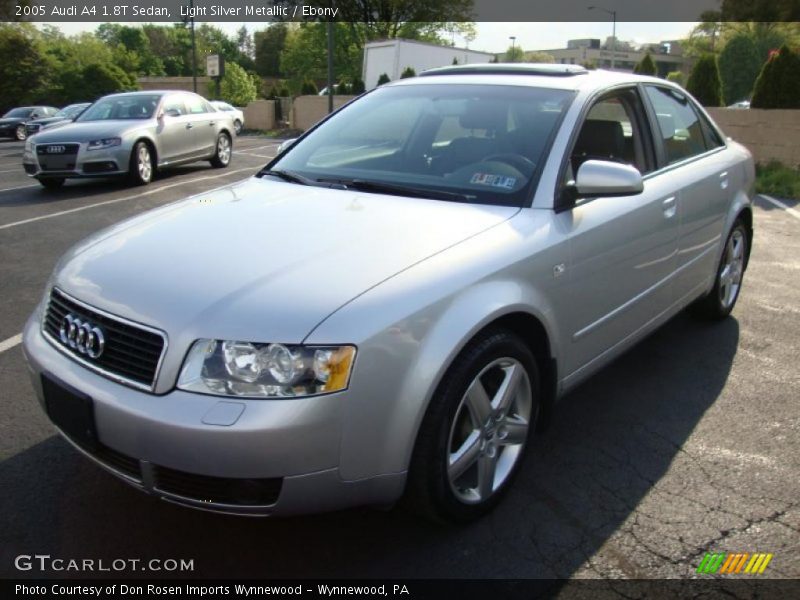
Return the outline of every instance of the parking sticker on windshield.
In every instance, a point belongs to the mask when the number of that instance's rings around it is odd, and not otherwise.
[[[513,177],[483,173],[474,173],[469,183],[481,185],[486,185],[494,187],[498,187],[511,190],[514,186],[517,179]]]

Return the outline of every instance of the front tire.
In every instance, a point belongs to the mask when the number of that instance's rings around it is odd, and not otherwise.
[[[234,127],[235,133],[237,136],[241,133],[243,126],[242,127],[242,122],[237,119],[234,123]]]
[[[703,317],[714,320],[720,320],[726,318],[733,309],[740,294],[748,253],[749,236],[745,226],[741,219],[737,219],[727,239],[717,271],[714,287],[708,295],[697,302],[696,307],[696,313]]]
[[[150,148],[147,143],[140,141],[135,144],[131,154],[129,169],[129,176],[132,182],[136,185],[148,185],[152,180],[154,172],[154,165],[153,156]]]
[[[19,141],[25,141],[27,138],[27,131],[25,125],[21,124],[16,127],[15,132],[15,138]]]
[[[522,340],[510,332],[502,329],[493,329],[480,335],[463,350],[445,375],[434,396],[422,423],[411,462],[406,499],[414,510],[438,521],[467,522],[478,518],[495,507],[507,491],[521,464],[531,433],[535,429],[540,410],[539,374],[534,356]]]
[[[220,133],[218,137],[214,156],[210,161],[213,167],[218,168],[226,168],[230,163],[232,152],[232,147],[231,138],[225,133]]]

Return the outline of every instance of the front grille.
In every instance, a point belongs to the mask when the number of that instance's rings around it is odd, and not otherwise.
[[[43,329],[59,347],[87,366],[111,378],[149,390],[153,388],[161,358],[166,345],[164,335],[87,307],[73,300],[53,287],[45,316]],[[92,358],[62,342],[60,334],[62,324],[69,313],[76,318],[100,328],[105,340],[104,349],[98,358]]]
[[[80,145],[76,143],[69,143],[65,144],[40,144],[36,146],[36,153],[40,156],[50,156],[73,155],[79,154],[78,153]],[[50,153],[48,149],[52,147],[60,149],[63,148],[63,151]]]
[[[250,479],[214,477],[194,474],[154,465],[155,479],[155,487],[159,490],[189,499],[212,503],[242,506],[267,506],[276,503],[281,490],[283,478]]]

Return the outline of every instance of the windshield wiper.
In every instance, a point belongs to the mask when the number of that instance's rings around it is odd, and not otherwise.
[[[383,193],[393,195],[461,202],[468,202],[475,197],[455,192],[450,192],[425,188],[410,187],[371,181],[360,179],[322,179],[319,181],[328,181],[342,185],[349,189],[354,189],[367,192]]]
[[[257,177],[261,177],[265,175],[273,176],[288,182],[304,185],[318,185],[317,181],[306,177],[293,171],[281,170],[263,169],[257,173]]]

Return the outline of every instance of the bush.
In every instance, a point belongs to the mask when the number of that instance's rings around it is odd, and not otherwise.
[[[762,67],[763,57],[759,55],[758,49],[751,36],[744,34],[738,34],[728,41],[720,54],[718,62],[723,89],[723,98],[726,105],[751,98],[755,82]]]
[[[800,170],[790,168],[785,166],[778,162],[774,161],[764,165],[757,165],[756,170],[756,192],[787,199],[800,199]]]
[[[685,78],[684,74],[680,71],[673,71],[668,73],[666,79],[669,81],[677,84],[683,86],[685,85]]]
[[[390,82],[391,80],[388,75],[389,74],[383,73],[379,76],[377,83],[377,87]]]
[[[686,89],[704,106],[708,106],[713,107],[722,105],[721,83],[716,59],[715,55],[707,54],[698,59],[688,79]]]
[[[302,84],[300,90],[300,95],[314,95],[318,94],[318,89],[315,83],[309,79],[305,79]]]
[[[785,44],[777,52],[773,53],[763,67],[756,81],[751,106],[756,108],[777,109],[775,108],[791,109],[800,108],[800,57]]]
[[[281,97],[288,97],[291,95],[289,90],[285,84],[282,84],[278,91],[278,96]]]
[[[351,87],[351,94],[355,95],[359,95],[365,93],[365,83],[358,77],[353,80]]]
[[[657,68],[655,63],[652,58],[649,52],[647,52],[640,62],[635,65],[633,72],[637,74],[655,76],[657,72]]]
[[[257,98],[257,88],[255,83],[248,73],[236,63],[232,62],[225,65],[225,73],[221,80],[220,91],[222,97],[228,102],[235,106],[245,106]]]
[[[416,76],[416,71],[412,68],[414,67],[407,66],[403,71],[400,76],[400,79],[408,78],[412,78]]]
[[[88,98],[98,98],[105,95],[117,92],[135,90],[138,86],[134,76],[128,74],[114,64],[90,64],[82,69],[80,79],[82,81],[81,92]]]

